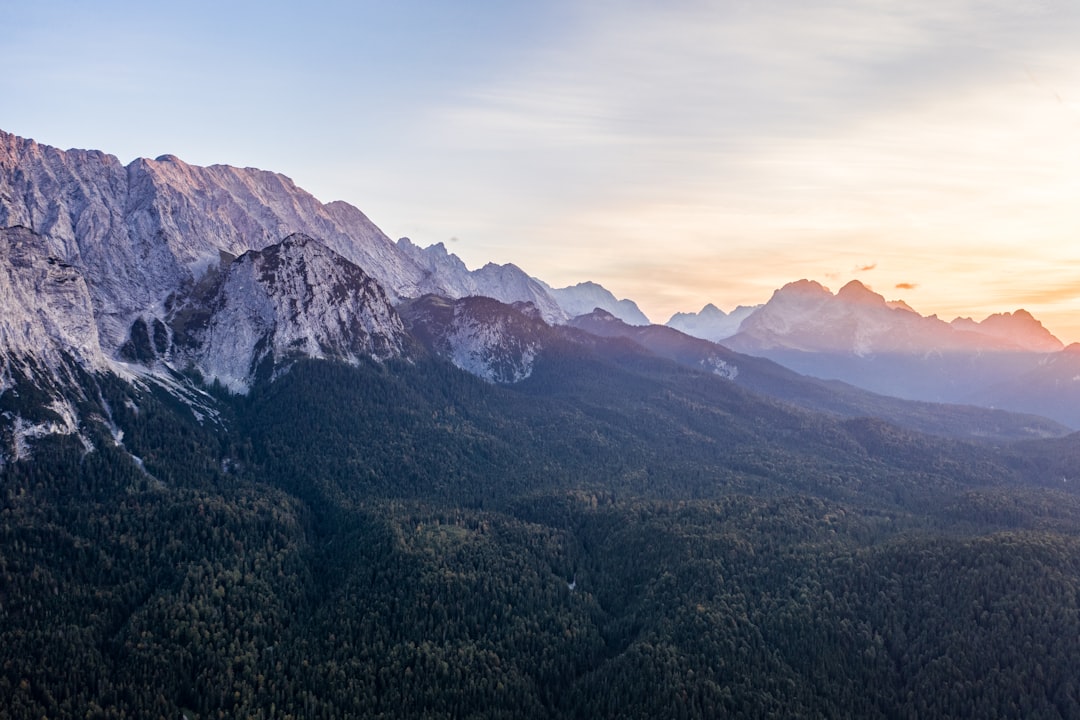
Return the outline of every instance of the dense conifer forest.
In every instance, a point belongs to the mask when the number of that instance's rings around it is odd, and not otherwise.
[[[220,415],[201,421],[168,394],[99,377],[94,385],[111,417],[85,425],[95,450],[68,436],[42,439],[30,459],[7,464],[0,475],[0,718],[1080,718],[1080,499],[1069,479],[1080,444],[1076,438],[991,447],[916,434],[873,419],[837,420],[762,399],[725,381],[629,351],[607,359],[546,355],[530,379],[511,387],[493,386],[433,359],[357,367],[310,361],[240,397],[215,390]]]

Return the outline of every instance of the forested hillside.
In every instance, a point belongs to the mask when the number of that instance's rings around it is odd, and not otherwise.
[[[840,421],[763,399],[726,381],[625,347],[620,353],[565,346],[541,357],[529,379],[511,387],[493,386],[433,358],[356,366],[309,360],[242,397],[216,391],[219,420],[201,422],[167,394],[102,378],[99,389],[122,445],[97,421],[92,452],[72,438],[39,440],[31,458],[4,467],[0,511],[0,717],[16,718],[672,717],[1043,718],[1080,717],[1080,497],[1063,477],[1080,444],[1075,437],[994,448],[921,435],[869,419]]]

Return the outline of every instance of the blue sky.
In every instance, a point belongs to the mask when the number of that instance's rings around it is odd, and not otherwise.
[[[7,4],[0,53],[0,128],[50,145],[102,149],[123,159],[172,153],[191,163],[254,166],[284,173],[324,201],[343,199],[359,207],[390,235],[425,244],[443,241],[472,267],[491,261],[515,263],[556,286],[592,279],[637,302],[655,322],[712,302],[723,308],[766,301],[774,288],[804,276],[836,289],[854,277],[924,313],[977,316],[1026,307],[1066,341],[1080,340],[1080,7],[1067,0],[1020,3],[928,0],[802,3],[792,0],[527,2],[271,2],[42,2]]]

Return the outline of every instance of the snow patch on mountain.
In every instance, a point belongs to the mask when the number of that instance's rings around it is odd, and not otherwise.
[[[13,456],[7,459],[16,461],[28,457],[30,453],[30,441],[50,435],[77,435],[86,451],[93,449],[87,439],[78,433],[79,427],[78,416],[74,407],[69,400],[62,398],[55,398],[48,404],[47,409],[55,418],[41,421],[29,420],[18,414],[11,416],[11,430],[12,436],[10,445],[13,449]],[[6,459],[0,455],[0,468]]]
[[[702,367],[719,376],[728,380],[735,380],[738,375],[738,367],[734,364],[715,356],[710,356],[702,360]]]

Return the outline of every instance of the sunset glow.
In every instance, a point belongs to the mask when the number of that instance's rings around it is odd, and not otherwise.
[[[557,287],[591,279],[636,302],[654,322],[665,322],[674,312],[761,303],[786,282],[807,277],[836,290],[851,279],[946,320],[1025,308],[1067,344],[1080,339],[1080,7],[1073,3],[923,2],[833,3],[813,8],[787,0],[759,2],[630,2],[507,4],[483,2],[452,10],[438,3],[311,3],[300,10],[274,3],[215,5],[198,2],[155,8],[128,2],[27,4],[10,10],[0,61],[19,70],[0,77],[2,129],[58,147],[108,148],[126,160],[172,152],[190,163],[253,166],[283,172],[324,201],[343,199],[360,208],[391,237],[408,236],[421,246],[443,241],[470,266],[510,261]]]

